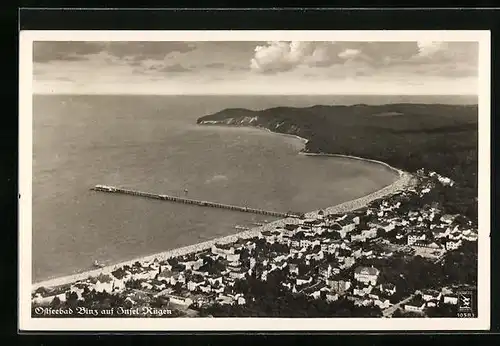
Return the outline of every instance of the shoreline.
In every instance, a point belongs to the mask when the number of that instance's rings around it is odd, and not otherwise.
[[[169,258],[180,256],[205,250],[210,248],[215,244],[219,244],[235,242],[239,239],[248,239],[257,236],[260,232],[273,230],[288,223],[298,223],[300,219],[292,218],[285,218],[273,221],[262,226],[255,227],[245,231],[178,248],[132,259],[107,266],[70,275],[59,277],[38,282],[32,284],[32,291],[40,287],[55,287],[68,284],[102,274],[109,274],[117,269],[126,265],[131,265],[138,261],[141,262],[151,262],[155,260],[163,261]],[[338,214],[351,212],[364,207],[368,204],[373,201],[406,189],[412,182],[412,175],[394,168],[400,173],[400,177],[395,182],[367,195],[329,207],[324,208],[305,213],[306,218],[318,216],[321,210],[326,214]]]
[[[169,258],[181,256],[188,254],[202,251],[210,248],[215,244],[231,243],[241,239],[247,239],[255,237],[261,232],[266,231],[270,231],[283,226],[288,223],[298,223],[300,219],[291,218],[282,218],[248,230],[198,243],[139,257],[103,267],[63,276],[32,283],[32,292],[40,287],[55,287],[69,284],[102,274],[109,274],[117,269],[126,265],[131,265],[138,261],[141,262],[151,262],[155,260],[163,261]],[[376,191],[361,197],[332,206],[304,213],[306,218],[312,218],[319,215],[320,210],[327,214],[338,214],[351,212],[364,207],[372,201],[388,196],[405,189],[412,184],[413,175],[391,166],[385,162],[354,156],[338,154],[314,153],[303,152],[308,140],[297,135],[275,132],[269,129],[261,127],[241,126],[265,130],[271,133],[291,137],[298,139],[304,143],[304,147],[298,154],[309,156],[317,156],[338,157],[374,163],[385,166],[399,175],[398,179]]]
[[[306,146],[309,140],[296,134],[292,134],[272,131],[271,129],[265,127],[259,126],[237,125],[232,125],[213,123],[201,123],[197,125],[204,126],[211,126],[233,128],[241,128],[256,129],[265,131],[274,134],[297,139],[303,143],[303,147],[298,153],[299,155],[312,156],[317,156],[332,157],[352,159],[376,164],[381,165],[396,173],[400,176],[404,172],[382,161],[351,155],[340,154],[324,153],[316,153],[305,151]]]
[[[272,131],[273,130],[264,127],[256,126],[240,126],[242,127],[253,128],[266,131],[271,133],[274,134],[282,135],[283,136],[295,138],[301,141],[304,145],[304,149],[306,144],[310,141],[309,140],[303,137],[293,134],[284,133]],[[230,125],[227,126],[231,127]],[[215,125],[218,126],[220,125]]]
[[[241,127],[254,128],[261,130],[264,130],[273,134],[277,134],[283,136],[295,138],[301,141],[305,146],[299,151],[298,155],[312,156],[331,157],[344,158],[356,160],[366,162],[373,163],[384,166],[393,172],[395,172],[400,176],[404,173],[403,171],[392,166],[391,166],[385,162],[373,159],[365,158],[357,156],[341,154],[321,153],[316,153],[304,151],[309,140],[303,137],[293,134],[275,132],[267,128],[258,126],[243,126]],[[225,124],[221,126],[226,126]],[[227,127],[232,127],[231,125]]]

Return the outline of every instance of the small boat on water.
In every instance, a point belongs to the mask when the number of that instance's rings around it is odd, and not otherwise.
[[[236,224],[235,229],[242,230],[249,230],[250,228],[238,225],[237,226]]]
[[[95,266],[93,267],[99,268],[103,268],[105,265],[101,263],[96,260],[95,260],[93,265]]]

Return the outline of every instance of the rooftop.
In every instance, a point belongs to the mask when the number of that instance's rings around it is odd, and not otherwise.
[[[336,223],[331,226],[330,227],[331,229],[336,230],[341,230],[342,228],[342,226],[338,223]]]
[[[422,289],[422,294],[431,295],[436,296],[440,294],[440,292],[436,290],[432,289],[424,289],[423,291]]]
[[[421,307],[425,302],[422,298],[421,296],[415,296],[407,303],[404,305],[408,305],[417,307]]]
[[[356,275],[357,274],[366,275],[378,275],[380,271],[376,268],[372,267],[357,267],[355,270]]]
[[[351,220],[344,219],[337,221],[338,224],[342,226],[344,226],[349,225],[355,223]]]

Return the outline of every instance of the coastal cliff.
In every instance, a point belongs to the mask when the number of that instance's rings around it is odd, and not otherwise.
[[[261,112],[238,108],[232,108],[207,116],[198,119],[197,123],[203,125],[215,125],[232,126],[255,127],[269,130],[275,132],[285,134],[294,135],[302,137],[303,133],[303,129],[289,119],[285,117],[276,116],[281,108],[274,108],[272,113],[267,110],[268,114],[264,111]],[[286,112],[287,108],[283,108],[283,111]]]
[[[437,172],[451,178],[457,183],[457,188],[439,191],[442,195],[439,199],[453,212],[464,214],[475,220],[477,216],[478,118],[478,105],[409,104],[367,105],[361,104],[348,106],[326,106],[320,105],[304,108],[278,107],[257,111],[239,108],[232,108],[198,118],[197,123],[201,125],[245,126],[267,129],[274,132],[299,136],[307,140],[304,152],[351,155],[385,162],[390,165],[413,173],[422,168]]]

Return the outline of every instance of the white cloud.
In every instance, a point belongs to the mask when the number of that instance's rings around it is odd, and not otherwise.
[[[291,42],[270,42],[265,46],[257,46],[253,57],[250,62],[250,69],[256,72],[276,72],[289,70],[301,65],[316,66],[323,66],[328,65],[336,61],[336,54],[332,54],[332,47],[336,44],[331,42],[305,42],[293,41]]]
[[[290,62],[294,63],[298,63],[304,59],[304,57],[309,56],[313,54],[315,50],[315,48],[312,42],[302,42],[294,41],[289,44],[290,52],[289,56],[290,60]]]
[[[286,70],[290,68],[299,61],[300,51],[297,46],[292,48],[292,46],[284,42],[269,42],[267,46],[257,46],[255,49],[255,54],[250,64],[251,69],[258,72],[263,72],[275,70]]]
[[[437,53],[441,51],[446,50],[447,46],[446,42],[428,41],[419,41],[417,42],[418,50],[418,55],[422,57],[431,57]]]
[[[439,82],[439,90],[443,90],[442,77],[450,82],[445,89],[454,88],[458,78],[468,81],[460,85],[473,85],[469,82],[477,77],[478,46],[472,42],[434,42],[430,41],[396,42],[293,42],[245,42],[245,49],[238,48],[241,43],[207,43],[187,52],[171,51],[165,55],[155,54],[133,56],[129,55],[116,56],[105,51],[87,53],[80,59],[46,60],[34,63],[34,79],[74,90],[74,86],[58,82],[71,80],[78,84],[78,89],[91,91],[113,89],[129,92],[161,91],[166,93],[185,92],[210,93],[215,91],[223,93],[257,93],[276,90],[296,93],[300,90],[313,93],[336,92],[338,86],[341,92],[348,89],[344,81],[352,79],[352,88],[362,90],[381,78],[390,86],[390,81],[412,83],[425,77],[426,93],[434,81]]]

